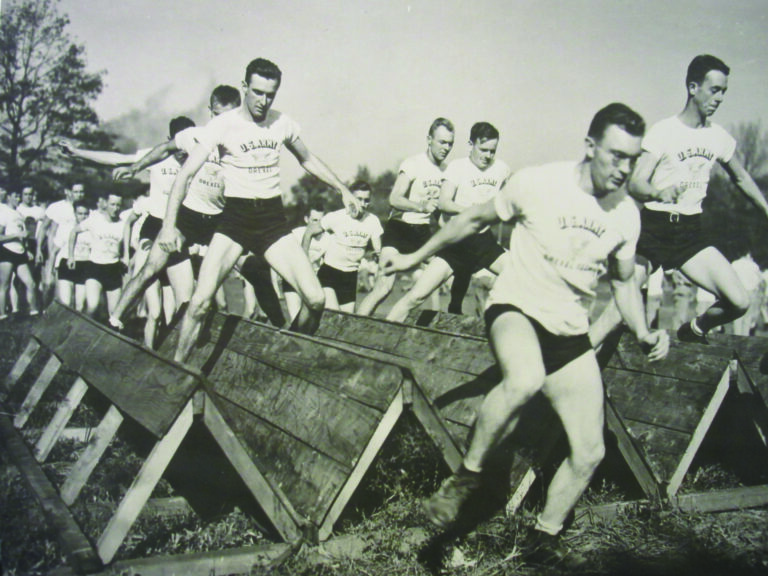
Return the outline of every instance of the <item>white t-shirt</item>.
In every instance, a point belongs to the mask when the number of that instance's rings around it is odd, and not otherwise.
[[[180,163],[173,155],[164,160],[148,168],[150,185],[149,190],[147,208],[150,215],[160,219],[164,218],[171,189],[181,167]],[[140,159],[150,151],[150,149],[145,149],[136,152],[136,159]]]
[[[456,185],[456,190],[453,201],[461,207],[464,208],[485,203],[496,195],[510,175],[510,167],[504,162],[497,159],[483,171],[477,167],[468,157],[455,160],[449,164],[445,172],[444,179]],[[450,215],[442,214],[441,219],[441,225],[450,219]]]
[[[411,202],[420,203],[428,199],[438,200],[444,175],[445,167],[435,165],[430,159],[426,152],[405,159],[398,170],[408,178],[410,185],[406,196]],[[391,218],[398,219],[409,224],[430,224],[431,213],[427,213],[407,211],[400,211],[393,208]]]
[[[383,230],[380,221],[375,215],[368,213],[360,220],[351,217],[344,208],[327,214],[322,218],[321,223],[323,227],[329,234],[328,244],[325,256],[325,264],[336,269],[347,272],[357,271],[368,244],[373,238],[382,236]]]
[[[196,212],[208,215],[220,214],[224,205],[224,185],[218,153],[218,149],[216,148],[191,181],[188,192],[183,202],[184,206]],[[190,127],[176,134],[175,143],[178,148],[188,154],[200,143],[198,135],[203,128],[197,127]]]
[[[280,184],[280,154],[284,144],[295,142],[299,137],[300,130],[298,124],[286,115],[274,110],[269,110],[264,121],[257,123],[244,116],[244,112],[249,116],[248,110],[241,107],[221,114],[210,121],[201,131],[198,137],[201,143],[212,153],[218,146],[221,162],[225,197],[270,199],[281,195]]]
[[[67,244],[71,232],[76,222],[74,209],[72,203],[67,200],[60,200],[49,205],[45,212],[45,216],[50,220],[57,225],[57,227],[52,239],[53,247],[57,250],[64,248]]]
[[[111,264],[119,261],[121,252],[121,246],[123,238],[124,224],[122,220],[111,221],[105,215],[98,212],[94,212],[85,220],[80,224],[81,231],[90,233],[91,248],[90,253],[90,260],[97,264]]]
[[[659,190],[675,185],[680,185],[685,189],[675,203],[647,202],[644,207],[653,210],[675,212],[688,215],[700,213],[702,201],[705,197],[712,167],[716,161],[727,162],[731,160],[736,148],[736,141],[720,126],[714,123],[700,128],[691,128],[682,123],[679,117],[675,116],[659,122],[649,129],[643,140],[643,149],[660,158],[652,176],[650,183]]]
[[[587,333],[589,310],[595,295],[598,279],[607,271],[607,258],[614,253],[617,259],[633,258],[640,229],[639,212],[634,202],[623,190],[611,193],[608,197],[600,201],[578,187],[577,162],[564,162],[524,169],[512,176],[502,192],[495,197],[496,211],[502,220],[516,219],[502,271],[490,293],[487,304],[512,304],[540,322],[549,332],[560,335],[577,335]]]
[[[3,235],[18,234],[26,234],[26,228],[24,222],[24,217],[16,210],[5,204],[0,204],[0,231]],[[17,254],[23,254],[25,249],[23,243],[18,240],[10,240],[2,243],[2,246],[8,250]]]
[[[312,264],[315,271],[317,271],[323,262],[324,256],[328,246],[329,236],[327,233],[323,232],[311,238],[309,248],[308,256]],[[301,226],[292,230],[292,233],[300,245],[301,245],[307,226]]]
[[[33,218],[38,222],[42,220],[45,215],[45,210],[43,207],[34,205],[28,206],[23,204],[19,204],[16,209],[25,219],[29,217]]]

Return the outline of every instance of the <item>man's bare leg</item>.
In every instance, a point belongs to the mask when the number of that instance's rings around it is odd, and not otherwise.
[[[302,299],[302,305],[291,325],[290,329],[307,334],[313,334],[318,328],[325,305],[325,294],[308,258],[298,242],[292,235],[286,235],[275,242],[265,251],[264,256],[271,267],[286,281],[291,284]]]
[[[369,316],[373,314],[378,306],[383,302],[393,289],[396,277],[395,275],[386,275],[379,269],[376,274],[373,287],[361,302],[356,314],[360,315]],[[385,258],[389,252],[397,252],[397,250],[391,247],[383,247],[382,252],[382,258]]]
[[[444,259],[436,256],[426,267],[410,290],[393,306],[386,318],[391,321],[404,322],[407,318],[409,313],[420,306],[439,286],[450,278],[454,272]]]
[[[179,341],[174,359],[181,362],[186,361],[197,339],[202,323],[210,309],[216,292],[235,264],[243,251],[242,246],[229,238],[219,233],[215,233],[212,239],[207,252],[202,262],[198,282],[189,302],[189,306],[183,319]]]

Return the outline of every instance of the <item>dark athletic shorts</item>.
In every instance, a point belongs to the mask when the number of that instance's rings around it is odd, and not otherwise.
[[[183,205],[179,209],[177,217],[176,226],[184,237],[186,246],[195,244],[208,245],[216,229],[219,215],[207,215],[190,209]]]
[[[504,249],[497,243],[490,229],[484,232],[472,235],[457,243],[449,246],[438,252],[436,256],[444,259],[455,273],[465,272],[471,275],[483,269],[488,269],[498,257],[504,253]]]
[[[227,198],[223,212],[219,217],[216,232],[226,236],[238,244],[245,250],[249,251],[258,256],[263,255],[266,250],[279,239],[291,233],[291,229],[287,222],[281,196],[268,199],[257,199]]]
[[[422,246],[432,236],[431,226],[428,224],[411,224],[395,219],[389,219],[385,225],[382,237],[382,247],[392,247],[402,254],[412,253]]]
[[[99,264],[90,262],[90,274],[89,278],[97,281],[101,284],[104,291],[109,292],[118,289],[122,287],[122,279],[124,268],[122,261],[108,264]]]
[[[26,252],[18,253],[12,251],[8,249],[4,246],[0,244],[0,262],[10,262],[14,267],[19,266],[25,264],[29,264],[29,260],[27,256]]]
[[[713,244],[703,236],[701,225],[701,214],[687,215],[642,209],[641,214],[641,231],[637,247],[637,254],[649,260],[654,270],[662,266],[664,270],[677,269],[699,252]]]
[[[485,312],[485,324],[489,340],[492,323],[504,312],[518,312],[527,318],[533,326],[538,338],[546,375],[552,374],[593,348],[587,334],[568,336],[555,335],[548,331],[536,320],[526,315],[516,306],[509,304],[492,304]]]
[[[323,288],[330,288],[335,291],[338,303],[341,305],[356,301],[357,291],[357,271],[345,272],[323,264],[318,271],[318,278]]]
[[[76,261],[74,270],[68,267],[68,260],[64,257],[60,262],[59,266],[57,270],[59,280],[68,281],[77,284],[84,284],[86,279],[90,278],[92,273],[91,268],[92,263],[89,261]]]
[[[150,215],[147,216],[142,225],[139,234],[140,240],[148,240],[154,242],[162,226],[162,219]],[[184,261],[189,258],[188,247],[188,243],[185,243],[181,250],[173,252],[169,255],[167,266],[171,267]],[[178,213],[181,215],[181,208]]]

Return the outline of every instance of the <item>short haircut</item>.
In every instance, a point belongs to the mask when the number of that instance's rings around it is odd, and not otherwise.
[[[245,81],[247,85],[250,81],[251,77],[254,74],[267,79],[276,80],[279,86],[281,81],[282,73],[278,66],[269,60],[262,58],[258,58],[253,60],[247,65],[245,73]]]
[[[306,212],[308,216],[311,211],[317,211],[325,213],[326,212],[325,203],[323,197],[318,195],[319,196],[313,196],[310,200]]]
[[[370,185],[366,182],[362,180],[355,180],[349,187],[350,192],[359,191],[366,191],[372,194],[372,189]]]
[[[601,139],[609,125],[616,125],[626,132],[634,136],[642,137],[645,132],[645,122],[641,116],[623,103],[611,103],[597,112],[591,121],[587,135],[596,140]]]
[[[499,131],[491,124],[487,122],[477,122],[472,127],[470,131],[470,136],[469,140],[474,144],[483,141],[497,139],[499,138]]]
[[[456,132],[455,131],[453,123],[449,120],[443,117],[437,117],[432,123],[429,129],[429,136],[434,136],[434,134],[438,128],[443,127],[452,133]]]
[[[227,85],[218,85],[212,92],[210,98],[210,103],[213,107],[214,102],[215,102],[223,106],[239,106],[241,103],[240,91],[235,87]]]
[[[119,197],[122,201],[122,194],[110,188],[106,187],[99,190],[98,197],[105,200],[108,200],[110,196],[114,196]]]
[[[87,208],[88,210],[88,206],[85,200],[80,200],[73,202],[73,210],[76,212],[78,208],[83,207]]]
[[[187,128],[194,127],[195,123],[189,118],[184,116],[180,116],[172,119],[169,124],[169,129],[170,137],[174,138],[176,134]]]
[[[706,54],[695,56],[688,66],[686,78],[686,87],[692,82],[701,84],[709,71],[714,70],[719,71],[728,76],[730,72],[730,68],[720,59],[711,55]]]

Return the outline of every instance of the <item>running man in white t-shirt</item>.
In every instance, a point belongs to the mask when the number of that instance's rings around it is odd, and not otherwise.
[[[392,210],[384,229],[382,240],[382,254],[392,251],[403,253],[413,251],[424,243],[431,235],[434,216],[439,200],[440,191],[444,177],[445,161],[453,146],[455,130],[450,120],[441,117],[432,121],[427,138],[427,147],[425,152],[408,158],[401,164],[389,198]],[[357,314],[370,316],[393,290],[395,281],[395,275],[385,275],[378,271],[370,293],[361,301]]]
[[[111,314],[120,297],[124,271],[127,270],[128,255],[123,253],[123,242],[127,223],[119,219],[122,197],[113,193],[103,192],[100,196],[103,209],[96,210],[85,220],[74,227],[69,238],[67,264],[72,271],[76,269],[77,262],[75,255],[78,237],[82,234],[88,234],[90,243],[89,259],[90,263],[85,283],[86,313],[91,316],[95,316],[98,310],[102,294],[106,295],[108,311]]]
[[[323,262],[316,274],[325,292],[326,308],[333,310],[340,310],[350,313],[354,312],[357,295],[358,271],[368,245],[371,245],[377,260],[381,252],[381,238],[384,231],[378,217],[368,211],[372,193],[370,185],[362,181],[357,181],[348,188],[364,208],[353,217],[346,208],[325,214],[321,221],[322,230],[329,236]]]
[[[197,285],[184,319],[175,360],[185,361],[196,340],[202,322],[209,310],[217,290],[243,252],[248,251],[263,257],[279,275],[295,287],[304,303],[291,328],[311,334],[317,329],[325,303],[323,291],[306,255],[290,232],[283,209],[280,186],[280,153],[284,145],[297,159],[304,169],[342,194],[345,205],[351,205],[356,213],[360,204],[333,172],[310,152],[299,136],[299,127],[290,117],[271,108],[281,82],[281,70],[273,63],[260,57],[247,65],[244,81],[244,105],[214,118],[205,128],[200,137],[201,144],[191,152],[174,185],[162,231],[158,238],[161,247],[169,251],[178,250],[180,235],[176,226],[178,209],[194,176],[213,150],[220,149],[226,203],[215,233],[203,261]]]
[[[523,559],[532,563],[561,561],[567,553],[558,537],[566,518],[579,499],[604,453],[603,426],[603,390],[599,367],[587,333],[590,301],[594,298],[599,277],[610,271],[613,292],[623,316],[647,351],[649,361],[665,358],[670,341],[665,332],[647,329],[640,290],[634,277],[635,247],[640,225],[637,207],[623,188],[640,154],[644,123],[641,117],[623,104],[611,104],[598,112],[591,123],[586,140],[586,154],[581,162],[562,162],[521,170],[509,179],[502,191],[486,202],[460,212],[416,253],[393,257],[381,262],[387,272],[412,268],[440,250],[474,234],[500,220],[516,219],[505,264],[487,300],[486,323],[491,346],[502,374],[502,381],[488,393],[479,409],[470,445],[459,470],[424,504],[429,520],[444,528],[454,523],[469,495],[479,488],[486,457],[513,429],[523,406],[541,390],[561,419],[571,451],[552,478],[543,510],[539,514],[534,532],[534,543]]]
[[[732,266],[701,229],[702,202],[705,198],[712,168],[716,161],[722,166],[738,189],[768,217],[768,202],[736,156],[736,142],[724,129],[710,120],[723,101],[728,87],[729,67],[719,59],[710,55],[698,55],[689,64],[686,78],[687,100],[684,108],[678,115],[661,121],[650,128],[643,142],[643,153],[629,183],[629,192],[637,201],[645,203],[641,212],[642,230],[638,245],[638,254],[648,260],[653,268],[661,267],[665,270],[678,269],[696,285],[715,295],[717,299],[708,309],[678,329],[678,339],[706,344],[706,332],[743,316],[749,308],[749,297]],[[601,334],[608,331],[619,321],[615,306],[610,304],[597,322]]]
[[[6,299],[14,273],[25,286],[25,291],[30,314],[34,315],[38,313],[37,302],[36,285],[31,270],[30,262],[25,245],[27,233],[23,215],[17,210],[20,200],[20,194],[15,190],[6,194],[5,203],[0,203],[0,320],[7,318]]]
[[[468,157],[452,161],[446,169],[440,191],[439,206],[441,213],[441,225],[445,224],[451,217],[473,206],[485,203],[499,191],[511,173],[508,164],[495,158],[499,140],[499,131],[488,122],[478,122],[473,125],[470,132],[470,152]],[[440,251],[430,262],[411,288],[392,308],[387,316],[387,320],[404,322],[410,312],[422,304],[429,296],[452,276],[466,279],[467,288],[471,275],[485,268],[497,275],[500,271],[504,250],[497,242],[489,229],[485,228],[478,233]]]
[[[42,266],[41,291],[42,307],[47,306],[52,292],[56,285],[57,278],[71,279],[70,271],[67,267],[59,268],[61,258],[58,258],[60,252],[65,249],[71,231],[75,224],[74,202],[81,202],[84,198],[84,188],[82,184],[76,183],[69,189],[65,189],[65,199],[50,204],[46,209],[44,217],[37,230],[35,263]]]

